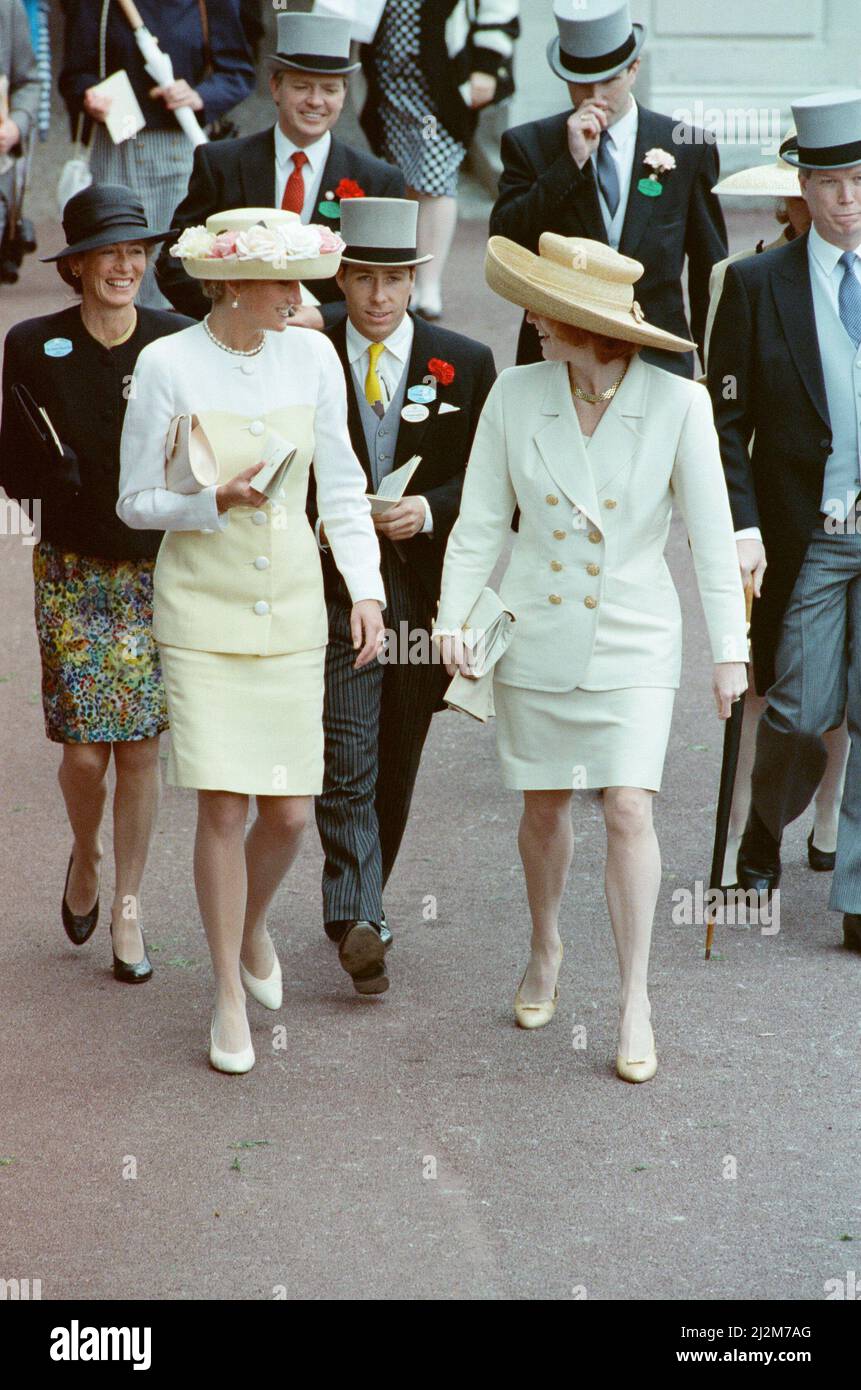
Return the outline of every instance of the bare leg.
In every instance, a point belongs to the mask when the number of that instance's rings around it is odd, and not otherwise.
[[[604,789],[604,814],[607,833],[606,894],[619,962],[621,982],[620,1032],[619,1051],[625,1059],[640,1060],[648,1056],[652,1046],[647,978],[652,926],[661,878],[660,852],[652,821],[652,792],[637,788],[613,787]]]
[[[520,989],[521,1000],[527,1004],[552,999],[558,974],[560,938],[558,928],[559,911],[573,855],[573,832],[570,813],[571,791],[524,791],[524,808],[518,835],[518,844],[524,868],[532,925],[531,952],[529,964]]]
[[[139,923],[139,901],[141,885],[157,811],[160,786],[159,755],[159,737],[113,744],[116,782],[113,808],[114,818],[115,892],[112,910],[113,944],[117,957],[133,965],[143,959],[143,944]]]
[[[749,690],[745,698],[740,748],[731,808],[726,852],[722,878],[722,886],[737,884],[737,858],[742,836],[748,817],[751,799],[751,781],[756,745],[756,733],[760,717],[766,704],[766,699]]]
[[[815,847],[825,852],[836,851],[838,823],[849,749],[849,737],[845,718],[840,727],[829,731],[823,735],[828,757],[825,770],[814,800],[815,811],[813,843]]]
[[[435,259],[417,268],[415,297],[418,305],[439,311],[441,307],[441,284],[446,263],[456,230],[458,209],[457,199],[452,197],[431,196],[410,188],[407,195],[419,202],[418,231],[418,252],[420,256],[431,254]]]
[[[107,794],[107,769],[109,764],[111,744],[104,742],[81,744],[64,744],[58,779],[64,798],[68,817],[74,838],[72,871],[69,878],[67,897],[70,910],[77,915],[84,915],[92,910],[98,894],[103,849],[100,834]]]
[[[312,797],[281,797],[257,796],[258,814],[246,838],[245,851],[248,884],[241,957],[246,969],[258,979],[267,979],[274,968],[274,948],[266,928],[266,912],[280,884],[296,858],[312,805]]]
[[[216,988],[213,1033],[216,1046],[228,1052],[240,1052],[250,1044],[250,1034],[245,1009],[245,994],[239,977],[239,959],[246,906],[246,874],[244,835],[248,806],[248,796],[229,792],[199,791],[197,828],[194,856],[194,871],[198,902],[211,954]]]

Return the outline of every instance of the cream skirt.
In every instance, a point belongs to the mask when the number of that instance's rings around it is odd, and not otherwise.
[[[171,731],[167,781],[175,786],[259,795],[318,795],[323,788],[323,706],[325,647],[277,656],[214,653],[159,644]]]
[[[494,681],[498,749],[505,786],[518,790],[596,789],[611,786],[627,786],[659,791],[674,705],[675,688],[651,687],[594,691],[578,689],[568,692],[549,692],[516,687]]]

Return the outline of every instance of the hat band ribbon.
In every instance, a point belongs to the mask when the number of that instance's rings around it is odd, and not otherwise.
[[[787,143],[785,148],[790,151],[795,151],[802,162],[814,165],[829,166],[833,163],[861,162],[861,141],[855,141],[846,144],[815,148],[805,147],[795,143]]]
[[[546,278],[536,271],[519,272],[519,277],[525,284],[559,297],[570,306],[612,314],[617,313],[630,314],[633,297],[628,298],[628,292],[623,290],[624,297],[614,301],[611,290],[601,296],[592,296],[578,286],[574,299],[575,288],[570,283],[566,285],[551,278]]]
[[[97,225],[64,228],[70,242],[79,239],[87,239],[113,227],[121,226],[126,227],[147,227],[145,214],[128,209],[111,214],[107,214],[99,216]]]
[[[342,255],[345,258],[361,260],[368,263],[393,264],[398,261],[417,259],[417,247],[385,247],[354,245],[348,245]]]
[[[573,73],[597,73],[623,62],[636,47],[636,36],[633,30],[624,43],[614,50],[606,54],[593,58],[579,58],[566,52],[560,47],[560,60],[563,66]]]
[[[349,57],[339,56],[326,56],[314,54],[288,54],[278,53],[276,57],[310,70],[318,70],[324,72],[334,72],[338,66],[345,67],[350,65]]]

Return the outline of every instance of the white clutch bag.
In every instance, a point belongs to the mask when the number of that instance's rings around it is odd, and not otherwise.
[[[473,675],[467,677],[457,672],[442,697],[450,707],[485,722],[494,715],[492,669],[507,649],[513,636],[515,617],[491,588],[485,587],[474,604],[463,628],[463,641],[473,658]]]
[[[171,420],[165,444],[165,468],[166,486],[168,490],[187,495],[193,494],[215,484],[218,479],[218,465],[211,444],[196,415],[184,414],[175,417]]]

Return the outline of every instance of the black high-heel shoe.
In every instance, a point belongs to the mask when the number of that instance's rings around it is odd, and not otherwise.
[[[836,852],[823,851],[814,845],[813,840],[814,830],[812,829],[807,839],[808,861],[810,868],[816,871],[825,872],[834,870],[836,859]]]
[[[99,915],[99,896],[98,893],[95,904],[89,913],[81,915],[73,913],[69,907],[66,897],[74,854],[70,854],[63,894],[61,913],[63,926],[69,939],[76,945],[82,945],[89,939],[96,927]]]
[[[141,936],[143,947],[143,956],[141,961],[134,963],[125,962],[119,958],[113,948],[113,934],[111,921],[110,928],[113,962],[113,973],[116,980],[126,983],[135,983],[144,982],[150,979],[153,973],[153,968],[148,956],[144,934],[141,928]]]

